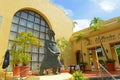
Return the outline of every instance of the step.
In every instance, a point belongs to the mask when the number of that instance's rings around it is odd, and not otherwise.
[[[104,76],[100,77],[92,77],[88,79],[90,80],[113,80],[111,76]],[[120,76],[112,76],[115,77],[116,80],[120,80]]]

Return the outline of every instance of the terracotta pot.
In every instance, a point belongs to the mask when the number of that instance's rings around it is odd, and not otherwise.
[[[61,73],[69,73],[69,70],[60,70]]]
[[[86,65],[82,65],[80,68],[82,72],[85,72]]]
[[[115,64],[113,63],[106,63],[105,65],[107,70],[110,71],[115,70]]]
[[[20,76],[20,66],[14,66],[13,69],[13,76]]]
[[[31,66],[21,66],[20,69],[20,75],[21,77],[25,77],[29,75],[30,67]]]

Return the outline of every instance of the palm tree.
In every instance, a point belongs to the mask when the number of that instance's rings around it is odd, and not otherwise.
[[[89,40],[86,36],[82,36],[85,34],[83,32],[79,32],[79,33],[74,36],[74,37],[76,40],[76,42],[79,42],[80,40],[80,46],[81,50],[80,48],[80,54],[82,57],[82,64],[84,62],[82,52],[82,40]]]
[[[73,21],[73,30],[75,27],[75,25],[79,24],[75,21]]]
[[[102,29],[106,27],[102,24],[100,23],[105,22],[103,20],[98,17],[93,17],[95,18],[91,21],[89,29],[90,29],[90,32],[93,32],[102,30]],[[98,38],[100,42],[101,46],[101,48],[106,57],[107,61],[109,59],[103,46],[100,36],[99,32],[98,34]]]
[[[57,45],[60,50],[61,54],[60,52],[60,60],[62,64],[66,66],[65,61],[64,63],[64,58],[68,58],[69,56],[67,52],[65,51],[67,50],[71,50],[70,43],[71,42],[67,40],[63,37],[56,40]]]

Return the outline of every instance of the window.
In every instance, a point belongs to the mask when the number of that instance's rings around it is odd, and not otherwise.
[[[19,17],[15,16],[13,18],[13,23],[18,23],[19,21]]]
[[[33,28],[33,22],[28,21],[27,24],[28,29],[29,28]]]
[[[35,30],[39,30],[40,25],[36,24],[34,24],[34,28]]]
[[[12,24],[11,29],[11,31],[13,31],[17,32],[18,25],[14,24]]]
[[[18,12],[14,15],[11,27],[11,30],[9,40],[8,49],[11,49],[11,47],[13,40],[18,36],[16,35],[20,32],[27,32],[25,33],[31,32],[37,37],[39,38],[37,39],[41,39],[42,42],[45,43],[45,40],[48,40],[48,36],[45,36],[49,34],[47,32],[49,29],[49,27],[45,20],[38,14],[32,11],[26,10],[22,10],[24,11],[20,11]],[[32,65],[31,69],[36,69],[38,68],[34,65],[37,65],[39,62],[39,65],[42,61],[44,57],[44,51],[45,53],[44,49],[45,51],[44,47],[37,47],[39,48],[34,47],[34,44],[31,49],[26,51],[26,52],[30,52],[32,56],[31,63],[31,67]],[[17,50],[17,47],[16,48]]]
[[[100,48],[98,48],[96,49],[98,57],[102,57],[103,56],[102,49]]]
[[[28,20],[33,21],[34,21],[34,16],[30,15],[28,16]]]
[[[24,12],[22,12],[21,15],[22,18],[27,19],[27,16],[28,14]]]
[[[20,19],[20,25],[26,26],[26,23],[27,21],[23,19]]]
[[[14,40],[14,37],[15,39],[17,34],[14,32],[10,32],[10,40]]]

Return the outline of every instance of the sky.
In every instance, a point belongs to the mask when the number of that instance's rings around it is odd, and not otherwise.
[[[120,16],[120,0],[48,0],[51,2],[56,5],[60,8],[64,10],[67,16],[72,19],[72,20],[77,22],[73,31],[75,32],[85,28],[89,26],[90,22],[94,17],[98,17],[103,20],[108,20],[112,18]]]

